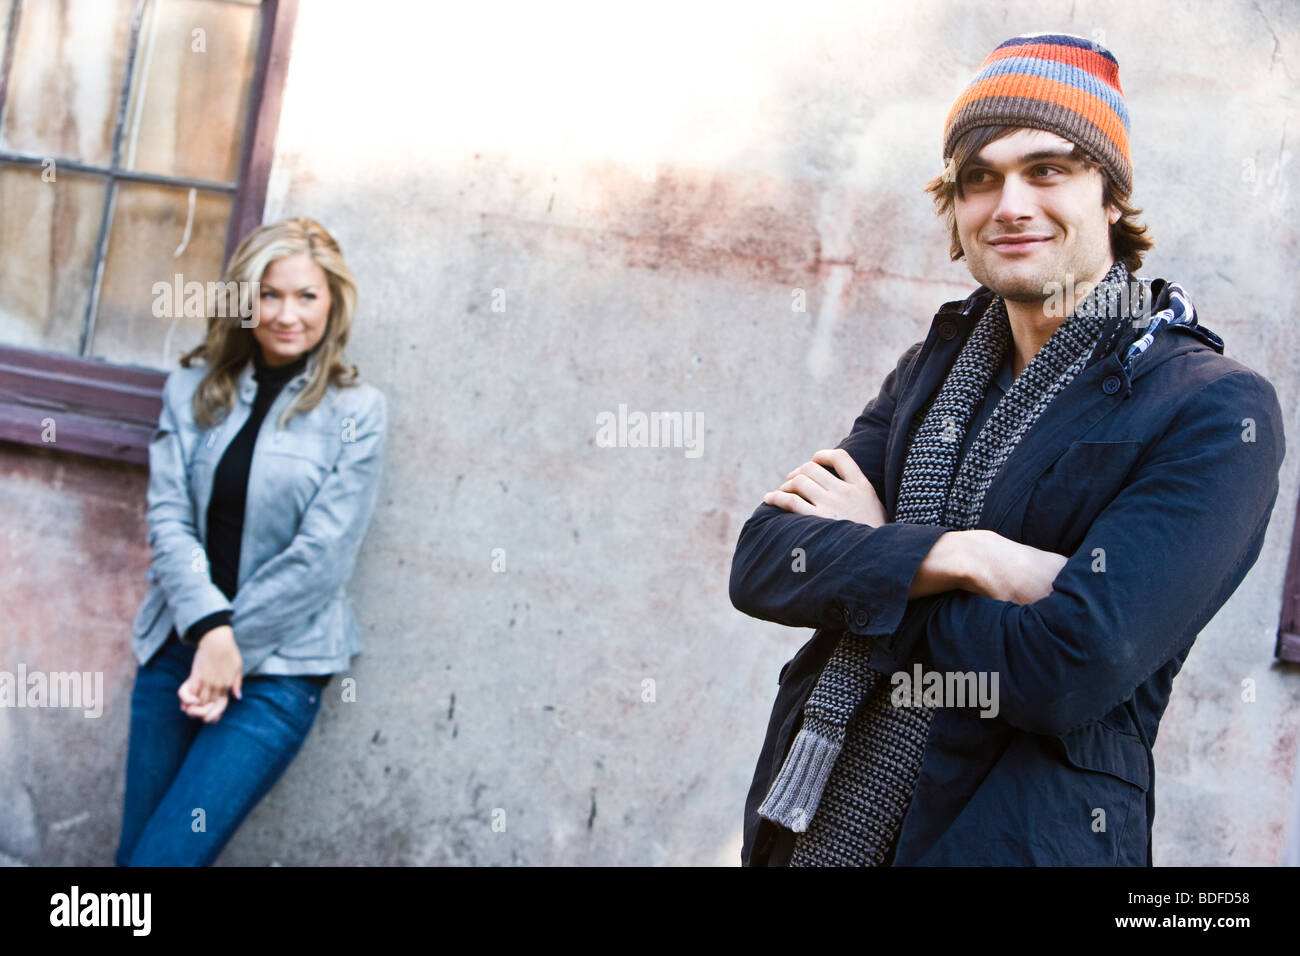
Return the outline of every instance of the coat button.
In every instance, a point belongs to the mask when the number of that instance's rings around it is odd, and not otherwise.
[[[954,323],[950,322],[944,322],[939,327],[939,335],[944,340],[951,340],[956,334],[956,327]]]
[[[1102,384],[1102,390],[1107,394],[1113,394],[1118,391],[1121,385],[1120,377],[1113,375],[1109,375],[1104,380]]]
[[[854,622],[857,627],[865,627],[869,621],[869,616],[866,611],[859,609],[854,616]]]

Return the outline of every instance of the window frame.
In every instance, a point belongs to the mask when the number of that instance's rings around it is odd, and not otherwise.
[[[1297,508],[1294,516],[1285,577],[1279,624],[1274,652],[1276,658],[1284,662],[1300,664],[1300,508]]]
[[[162,408],[162,387],[170,370],[0,344],[0,441],[50,448],[100,459],[148,465],[148,448]],[[223,261],[228,262],[241,237],[262,222],[299,0],[262,0],[262,21],[248,102],[238,175],[234,187]],[[22,0],[15,0],[0,68],[0,116],[6,101],[16,31],[11,28],[21,14]],[[116,179],[175,184],[181,177],[160,177],[113,169]],[[133,73],[128,62],[122,97],[128,96]],[[44,420],[55,419],[54,441],[48,440]],[[58,158],[57,163],[73,170],[84,164]],[[205,190],[219,185],[204,183]]]

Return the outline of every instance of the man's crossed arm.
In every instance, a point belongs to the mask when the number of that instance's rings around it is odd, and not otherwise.
[[[1235,369],[1181,395],[1172,417],[1151,427],[1155,436],[1115,498],[1092,521],[1082,542],[1068,558],[1021,545],[987,530],[954,531],[941,525],[894,522],[873,526],[854,519],[875,509],[897,377],[891,372],[879,398],[865,409],[843,450],[820,453],[767,498],[742,529],[732,567],[730,594],[735,607],[753,616],[794,627],[838,627],[874,639],[889,661],[923,660],[931,669],[1000,673],[1001,718],[1029,732],[1060,736],[1100,718],[1128,699],[1161,668],[1185,655],[1201,630],[1231,596],[1259,556],[1279,488],[1278,474],[1285,452],[1282,411],[1272,384],[1249,369]]]
[[[948,531],[938,538],[919,566],[906,594],[911,599],[959,589],[1016,604],[1030,604],[1052,593],[1052,582],[1068,561],[1066,556],[1024,545],[987,530]],[[764,502],[791,513],[854,521],[874,528],[889,523],[876,490],[846,450],[839,448],[818,451],[812,458],[791,472],[781,487],[764,495]]]

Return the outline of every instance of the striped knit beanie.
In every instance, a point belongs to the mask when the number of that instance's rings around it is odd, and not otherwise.
[[[970,85],[959,96],[945,120],[942,155],[946,164],[951,157],[956,140],[973,127],[996,125],[1019,126],[1046,130],[1074,142],[1100,162],[1123,193],[1131,194],[1133,177],[1129,143],[1130,121],[1119,80],[1117,60],[1107,49],[1085,38],[1066,34],[1039,34],[1014,37],[1002,43],[986,58]]]

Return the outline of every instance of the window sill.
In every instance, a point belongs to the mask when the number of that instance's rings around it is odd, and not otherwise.
[[[1300,635],[1279,631],[1275,652],[1275,657],[1280,660],[1291,663],[1300,663]]]
[[[143,367],[118,365],[78,357],[0,345],[0,440],[49,448],[95,458],[148,465],[148,448],[160,416],[162,388],[168,372]]]

